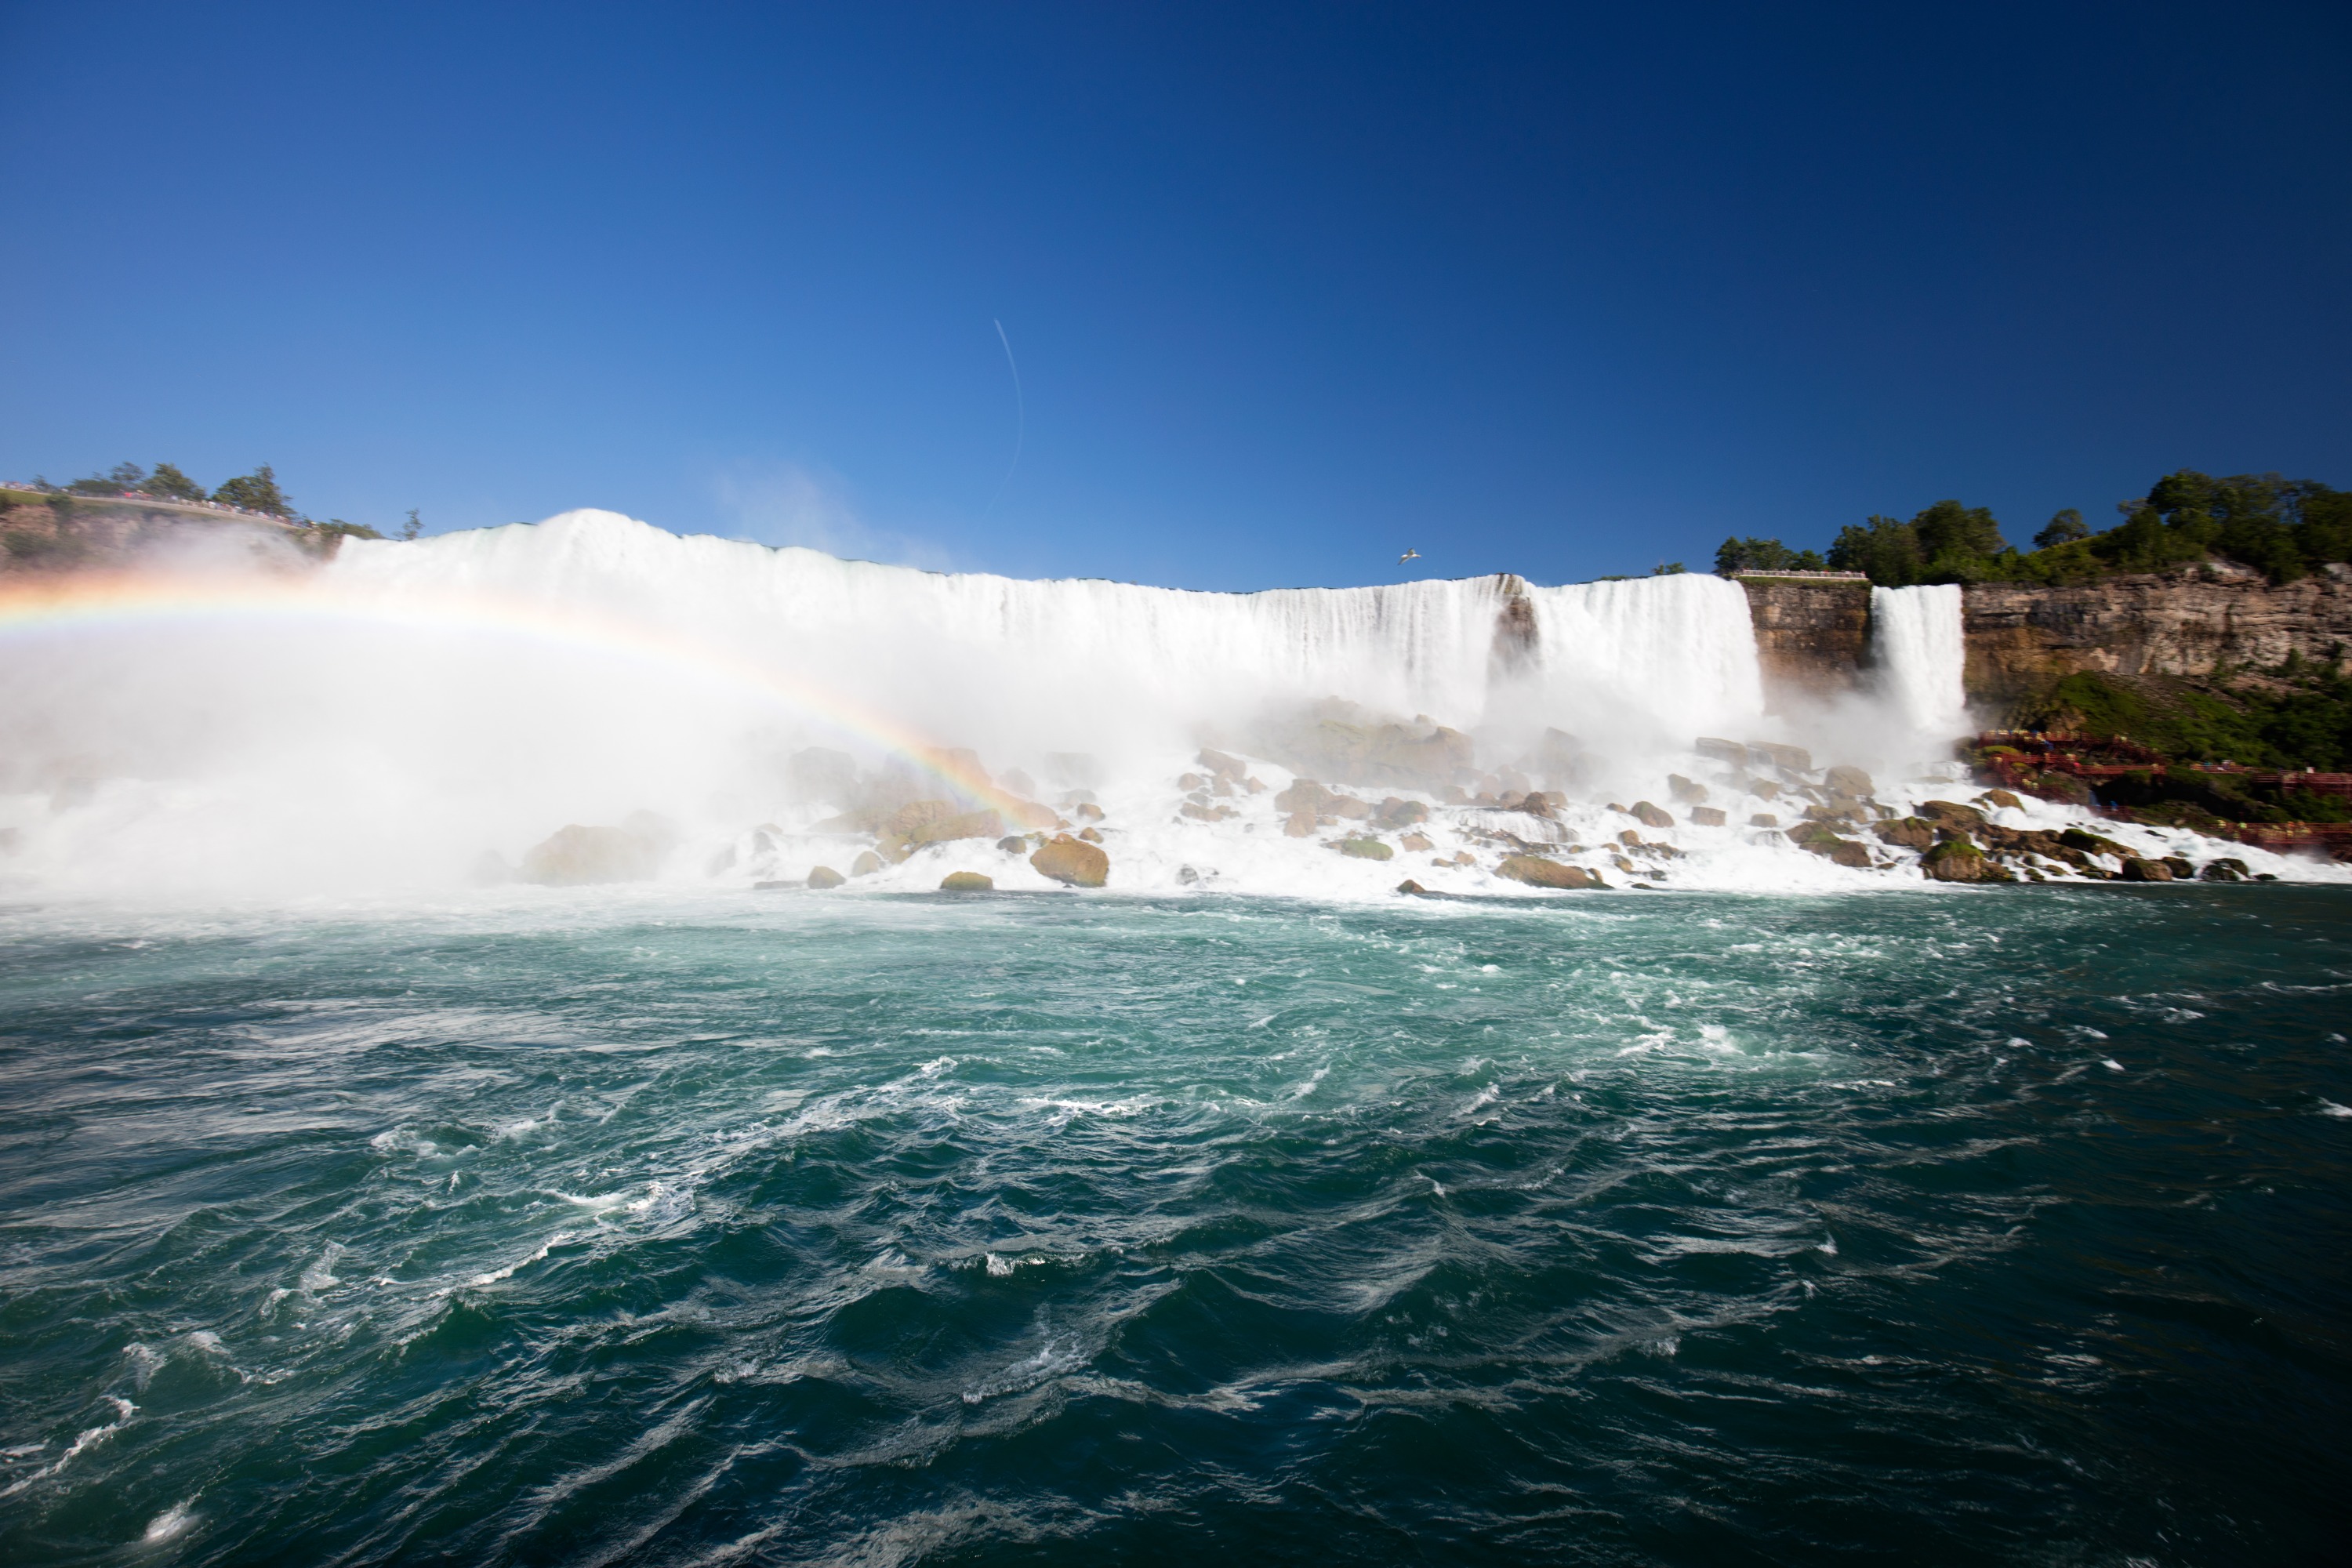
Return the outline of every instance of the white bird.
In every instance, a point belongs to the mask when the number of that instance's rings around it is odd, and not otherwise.
[[[1399,559],[1398,564],[1402,565],[1408,562],[1420,558],[1420,553],[1417,550],[1409,548]]]

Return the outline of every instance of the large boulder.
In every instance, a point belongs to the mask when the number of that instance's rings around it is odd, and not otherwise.
[[[1646,800],[1635,802],[1630,813],[1645,826],[1654,828],[1662,828],[1674,826],[1675,820],[1672,815]]]
[[[1310,816],[1323,812],[1329,793],[1313,778],[1301,777],[1295,780],[1291,785],[1276,795],[1273,805],[1286,815],[1307,814]]]
[[[1862,769],[1849,765],[1838,765],[1829,768],[1824,775],[1824,787],[1833,794],[1864,798],[1873,794],[1874,786],[1871,776]]]
[[[1800,825],[1793,836],[1794,841],[1802,848],[1829,859],[1839,865],[1860,869],[1871,868],[1872,861],[1866,847],[1857,841],[1841,837],[1820,822],[1807,822]]]
[[[1328,803],[1328,809],[1333,815],[1345,820],[1359,821],[1368,820],[1372,816],[1374,808],[1367,802],[1349,796],[1333,796]]]
[[[1983,813],[1974,807],[1940,800],[1924,802],[1918,808],[1918,815],[1938,825],[1968,830],[1982,827],[1986,820]]]
[[[657,837],[625,826],[567,825],[525,853],[520,873],[520,880],[546,886],[578,886],[651,879],[657,871],[665,847]]]
[[[1341,841],[1338,847],[1342,854],[1353,858],[1384,861],[1392,858],[1394,851],[1389,845],[1376,838],[1352,837]]]
[[[846,881],[841,873],[826,866],[819,865],[811,868],[805,883],[810,889],[823,889],[840,887]]]
[[[1042,875],[1066,885],[1089,888],[1104,887],[1107,881],[1109,864],[1108,855],[1099,847],[1062,833],[1043,846],[1030,858],[1031,865]]]
[[[886,850],[896,850],[899,858],[911,849],[927,845],[976,837],[994,839],[1004,835],[1004,823],[995,810],[959,811],[950,802],[922,799],[901,807],[877,833],[877,840]]]
[[[949,874],[940,885],[940,890],[951,892],[993,891],[993,879],[983,874],[967,871],[959,871]]]
[[[1721,809],[1699,805],[1692,807],[1689,813],[1691,821],[1695,826],[1727,826],[1727,815]]]
[[[1751,753],[1774,765],[1791,773],[1801,773],[1811,772],[1812,764],[1810,752],[1806,749],[1791,745],[1751,741],[1749,747]]]
[[[1708,759],[1743,767],[1748,760],[1748,748],[1741,742],[1718,738],[1700,737],[1695,742],[1694,751]]]
[[[1673,773],[1668,776],[1670,794],[1678,803],[1686,805],[1702,804],[1709,798],[1709,792],[1706,786],[1680,773]]]
[[[1925,818],[1914,816],[1879,823],[1874,829],[1877,837],[1887,845],[1924,851],[1932,847],[1936,840],[1934,826]]]
[[[1931,847],[1921,858],[1921,868],[1929,879],[1946,882],[1966,883],[2014,880],[2012,874],[1990,861],[1974,843],[1964,837],[1948,839]]]
[[[1558,889],[1582,889],[1606,887],[1601,879],[1583,868],[1565,865],[1543,857],[1529,855],[1517,855],[1505,858],[1496,868],[1496,876],[1530,886]]]
[[[1300,838],[1310,837],[1316,833],[1317,820],[1315,814],[1310,810],[1299,810],[1292,813],[1285,818],[1283,831],[1286,837]]]
[[[1054,808],[1033,800],[1008,797],[1004,805],[1004,814],[1015,827],[1024,830],[1051,830],[1059,824],[1060,817]]]
[[[2175,879],[2173,870],[2162,861],[2137,858],[2126,858],[2122,863],[2120,879],[2125,881],[2140,882],[2169,881]]]
[[[1243,778],[1247,773],[1246,764],[1240,759],[1221,752],[1203,747],[1197,754],[1196,763],[1208,769],[1213,776],[1235,780]]]
[[[1423,803],[1390,796],[1381,802],[1375,815],[1375,819],[1381,826],[1391,827],[1404,827],[1428,821],[1429,808]]]

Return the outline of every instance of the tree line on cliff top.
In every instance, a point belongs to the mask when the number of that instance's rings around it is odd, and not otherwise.
[[[1894,587],[1927,584],[2010,582],[2060,584],[2119,574],[2152,572],[2220,557],[2262,572],[2276,584],[2294,581],[2333,563],[2352,561],[2352,494],[2313,480],[2287,480],[2275,474],[2212,477],[2185,468],[2158,480],[2144,498],[2119,503],[2120,524],[2095,533],[2072,508],[2056,514],[2023,552],[2009,544],[1990,509],[1964,507],[1958,500],[1938,500],[1906,521],[1880,515],[1842,529],[1826,552],[1791,550],[1777,539],[1727,538],[1716,555],[1717,574],[1813,570],[1861,572],[1877,585]]]
[[[35,488],[60,500],[154,500],[185,502],[210,502],[292,521],[328,534],[379,540],[384,536],[373,527],[333,519],[319,523],[299,511],[278,484],[271,465],[262,464],[250,473],[229,478],[209,493],[173,463],[158,462],[151,471],[135,463],[124,462],[103,473],[91,475],[58,488],[37,477]],[[421,531],[414,510],[400,537],[414,540]]]

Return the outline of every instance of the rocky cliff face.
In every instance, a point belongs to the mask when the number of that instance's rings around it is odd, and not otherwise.
[[[1871,594],[1867,583],[1744,580],[1769,703],[1777,709],[1789,695],[1829,696],[1853,689],[1869,660]]]
[[[2209,565],[2165,574],[2115,577],[2068,587],[1992,584],[1968,587],[1964,595],[1968,689],[1972,700],[2002,705],[2034,694],[2066,675],[2087,671],[2129,679],[2151,676],[2205,678],[2234,668],[2277,666],[2294,654],[2306,663],[2343,668],[2352,652],[2352,576],[2341,568],[2281,586],[2245,570]]]

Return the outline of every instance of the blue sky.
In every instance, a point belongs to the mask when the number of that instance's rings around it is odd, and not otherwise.
[[[2345,6],[1412,6],[176,5],[0,4],[0,477],[69,478],[121,460],[174,460],[208,483],[267,460],[305,510],[390,526],[413,506],[435,531],[604,505],[668,526],[961,568],[1236,589],[1513,570],[1549,582],[1706,561],[1727,531],[1822,545],[1841,524],[1951,497],[1993,507],[2017,541],[2067,505],[2094,518],[2178,466],[2352,481],[2352,18]],[[1019,361],[1019,405],[996,321]]]

